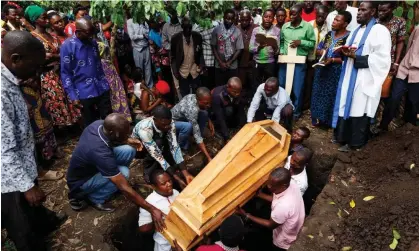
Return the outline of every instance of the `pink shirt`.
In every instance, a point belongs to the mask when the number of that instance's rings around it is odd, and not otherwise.
[[[271,208],[272,210],[271,217],[276,223],[281,224],[277,228],[273,230],[273,244],[278,247],[284,249],[288,249],[292,243],[296,240],[297,236],[303,225],[305,217],[305,209],[304,204],[299,187],[291,180],[290,186],[283,192],[279,194],[274,194]]]

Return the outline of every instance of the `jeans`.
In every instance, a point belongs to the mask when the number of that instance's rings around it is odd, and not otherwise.
[[[114,194],[118,189],[115,184],[111,181],[109,177],[104,177],[101,173],[97,173],[80,187],[82,195],[87,197],[92,203],[98,204],[102,204]],[[121,145],[123,146],[114,147],[113,150],[118,168],[124,177],[128,180],[129,174],[129,169],[128,167],[134,158],[136,153],[136,149],[128,145]]]
[[[419,112],[419,83],[408,83],[406,79],[404,80],[397,78],[393,81],[391,95],[388,99],[383,112],[383,115],[380,127],[385,130],[388,130],[388,126],[395,116],[399,106],[402,98],[405,93],[408,92],[408,98],[412,104],[412,111],[410,115],[409,113],[408,121],[414,123],[416,119],[416,117]]]
[[[193,128],[192,123],[184,121],[175,121],[175,125],[178,142],[181,149],[186,150],[189,148],[189,137],[192,133],[193,132]],[[200,110],[198,114],[198,122],[200,129],[201,136],[205,128],[209,118],[208,112],[204,110]]]
[[[148,88],[153,88],[152,72],[151,57],[149,47],[142,49],[142,51],[136,50],[138,49],[133,49],[133,54],[134,60],[136,67],[140,68],[143,70],[144,74],[144,79],[146,84]]]
[[[291,96],[295,109],[295,117],[300,117],[301,115],[303,105],[304,93],[304,84],[307,65],[305,64],[295,64],[294,76]],[[279,66],[279,71],[278,76],[279,82],[281,87],[285,89],[286,79],[287,64],[281,63]]]
[[[98,119],[105,119],[105,117],[111,113],[112,113],[112,108],[110,98],[110,91],[105,91],[101,96],[85,99],[81,99],[80,102],[81,103],[83,107],[81,111],[84,122],[85,127],[86,127]]]

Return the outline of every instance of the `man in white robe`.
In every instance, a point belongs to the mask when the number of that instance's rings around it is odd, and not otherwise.
[[[384,26],[376,23],[374,16],[376,12],[376,6],[374,2],[361,2],[357,16],[357,22],[361,25],[351,33],[347,40],[347,46],[356,47],[342,49],[342,53],[347,57],[344,62],[338,88],[335,104],[333,120],[333,127],[336,128],[334,134],[334,140],[343,145],[339,150],[346,152],[352,149],[356,149],[360,148],[367,143],[368,138],[370,121],[375,115],[380,100],[382,84],[383,84],[391,65],[391,38],[388,29]]]

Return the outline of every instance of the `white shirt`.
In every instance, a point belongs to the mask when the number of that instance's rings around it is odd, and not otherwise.
[[[304,166],[304,170],[299,174],[295,175],[292,175],[291,178],[298,186],[301,192],[301,195],[305,195],[304,194],[308,187],[308,179],[306,171],[306,166]],[[284,166],[284,168],[288,169],[289,171],[290,167],[291,155],[287,158],[287,161]]]
[[[247,118],[247,122],[249,123],[253,122],[254,116],[260,105],[262,98],[263,97],[266,102],[268,109],[274,110],[272,117],[272,120],[279,123],[280,119],[281,110],[288,104],[292,105],[291,99],[284,89],[280,86],[277,93],[271,97],[267,97],[264,90],[265,82],[259,85],[248,110]]]
[[[168,215],[170,210],[170,206],[179,194],[178,190],[173,189],[173,195],[168,197],[164,197],[160,195],[154,191],[146,198],[146,201],[163,212],[166,215]],[[171,247],[170,243],[166,240],[162,234],[158,232],[154,232],[153,238],[155,242],[154,251],[171,251]],[[144,209],[140,208],[139,220],[138,223],[140,227],[144,225],[152,222],[152,218],[150,213]]]
[[[253,23],[257,25],[260,25],[262,22],[262,16],[258,14],[257,13],[255,17],[252,16],[253,19]]]
[[[346,11],[350,12],[352,17],[352,19],[350,23],[347,27],[348,32],[349,31],[353,31],[359,24],[357,22],[356,17],[358,12],[358,8],[347,5]],[[331,31],[332,29],[332,24],[334,20],[338,13],[337,10],[335,10],[328,14],[328,15],[326,19],[327,27],[328,31]]]
[[[316,56],[316,51],[319,43],[324,39],[328,32],[326,21],[323,25],[319,30],[315,21],[315,20],[308,22],[313,26],[316,39],[315,48],[314,46],[313,53],[312,53],[308,55],[308,60],[311,61],[315,60]],[[320,33],[319,31],[320,30]]]

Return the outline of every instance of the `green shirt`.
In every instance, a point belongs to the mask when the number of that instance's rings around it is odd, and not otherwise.
[[[307,56],[313,50],[315,45],[316,39],[313,27],[311,24],[302,20],[298,27],[293,27],[290,22],[285,23],[281,29],[280,42],[280,53],[283,55],[287,55],[288,51],[288,47],[290,43],[294,40],[301,40],[301,44],[297,48],[297,56]]]

